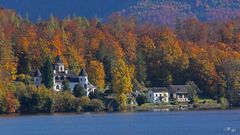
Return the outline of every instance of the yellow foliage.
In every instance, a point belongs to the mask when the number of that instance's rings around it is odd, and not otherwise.
[[[102,63],[98,61],[94,60],[93,61],[92,60],[88,66],[87,70],[89,79],[91,83],[92,83],[98,88],[101,90],[102,89],[104,89],[105,85],[105,76],[104,67]]]

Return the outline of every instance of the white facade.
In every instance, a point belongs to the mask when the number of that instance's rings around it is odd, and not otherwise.
[[[168,103],[169,101],[169,93],[166,91],[162,91],[148,90],[147,95],[146,93],[147,99],[147,101],[151,103]]]
[[[61,59],[60,56],[57,56],[55,60],[55,63],[53,73],[54,73],[53,80],[53,90],[58,91],[62,91],[63,89],[63,82],[66,81],[67,81],[69,85],[69,89],[70,88],[72,92],[74,88],[74,87],[79,84],[80,84],[85,91],[87,97],[89,94],[89,93],[93,92],[96,90],[96,86],[95,88],[88,80],[88,77],[86,72],[83,68],[78,76],[76,75],[72,73],[69,73],[69,71],[65,69],[64,64]],[[39,87],[40,86],[42,81],[41,74],[39,70],[37,70],[36,74],[35,72],[34,82],[35,86]]]

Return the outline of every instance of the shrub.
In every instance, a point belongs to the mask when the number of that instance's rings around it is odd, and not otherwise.
[[[96,112],[98,112],[104,110],[104,105],[102,101],[98,99],[92,99],[88,105],[86,106],[85,111]]]
[[[144,95],[139,95],[136,99],[137,102],[140,107],[141,105],[146,103],[147,101],[146,96]]]
[[[222,97],[220,98],[221,108],[223,109],[227,109],[229,106],[229,102],[226,98]]]
[[[73,91],[73,95],[76,97],[81,97],[85,95],[86,95],[85,92],[82,87],[81,84],[77,84],[76,86],[75,84]]]

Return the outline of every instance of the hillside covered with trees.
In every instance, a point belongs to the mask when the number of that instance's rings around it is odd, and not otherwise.
[[[155,23],[173,26],[177,18],[187,19],[192,18],[196,18],[202,21],[227,21],[235,18],[240,16],[240,1],[238,0],[139,0],[137,4],[131,6],[119,12],[121,15],[130,16],[136,17],[140,22]]]
[[[180,18],[176,20],[175,28],[158,25],[138,25],[133,18],[126,18],[116,15],[112,15],[107,22],[103,23],[96,19],[89,20],[79,17],[68,18],[61,20],[52,16],[49,20],[35,23],[30,22],[29,20],[20,18],[14,11],[3,9],[0,10],[0,113],[11,112],[57,112],[74,111],[84,109],[92,109],[97,103],[97,110],[101,110],[103,103],[95,98],[91,100],[86,97],[79,98],[82,93],[76,92],[75,96],[68,92],[55,92],[45,87],[44,85],[39,88],[33,86],[32,77],[34,73],[38,68],[43,72],[45,63],[54,62],[54,58],[59,54],[70,71],[76,74],[80,72],[81,67],[87,67],[90,81],[102,92],[106,90],[111,94],[115,95],[116,101],[122,105],[126,104],[127,95],[136,90],[142,90],[146,87],[152,87],[167,86],[171,84],[184,84],[189,81],[194,81],[202,92],[197,94],[202,97],[206,97],[217,99],[224,97],[228,99],[231,103],[235,105],[239,104],[240,96],[240,21],[236,19],[225,22],[217,22],[205,23],[195,19],[190,19],[184,20]]]
[[[22,1],[16,0],[0,0],[0,7],[2,7],[14,10],[24,17],[28,17],[31,21],[36,22],[41,19],[41,20],[45,20],[49,18],[51,14],[58,17],[62,19],[68,16],[81,16],[89,19],[95,17],[101,18],[105,22],[109,16],[114,13],[118,13],[123,16],[130,17],[134,17],[141,23],[151,23],[172,26],[172,28],[175,24],[176,18],[186,19],[193,18],[206,22],[217,21],[228,21],[240,16],[240,0],[124,0],[124,2],[121,0],[92,0],[88,1],[84,0],[73,0],[69,1],[63,0],[44,0],[38,1],[26,0]]]

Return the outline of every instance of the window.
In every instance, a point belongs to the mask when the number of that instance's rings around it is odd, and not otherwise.
[[[180,93],[179,98],[183,98],[183,94],[182,96]]]
[[[59,85],[58,86],[57,84],[56,89],[59,89]]]
[[[158,96],[158,94],[154,94],[157,96]]]
[[[151,97],[151,93],[149,96]]]
[[[82,83],[82,78],[80,80]]]
[[[63,71],[63,67],[61,67],[61,71]]]

